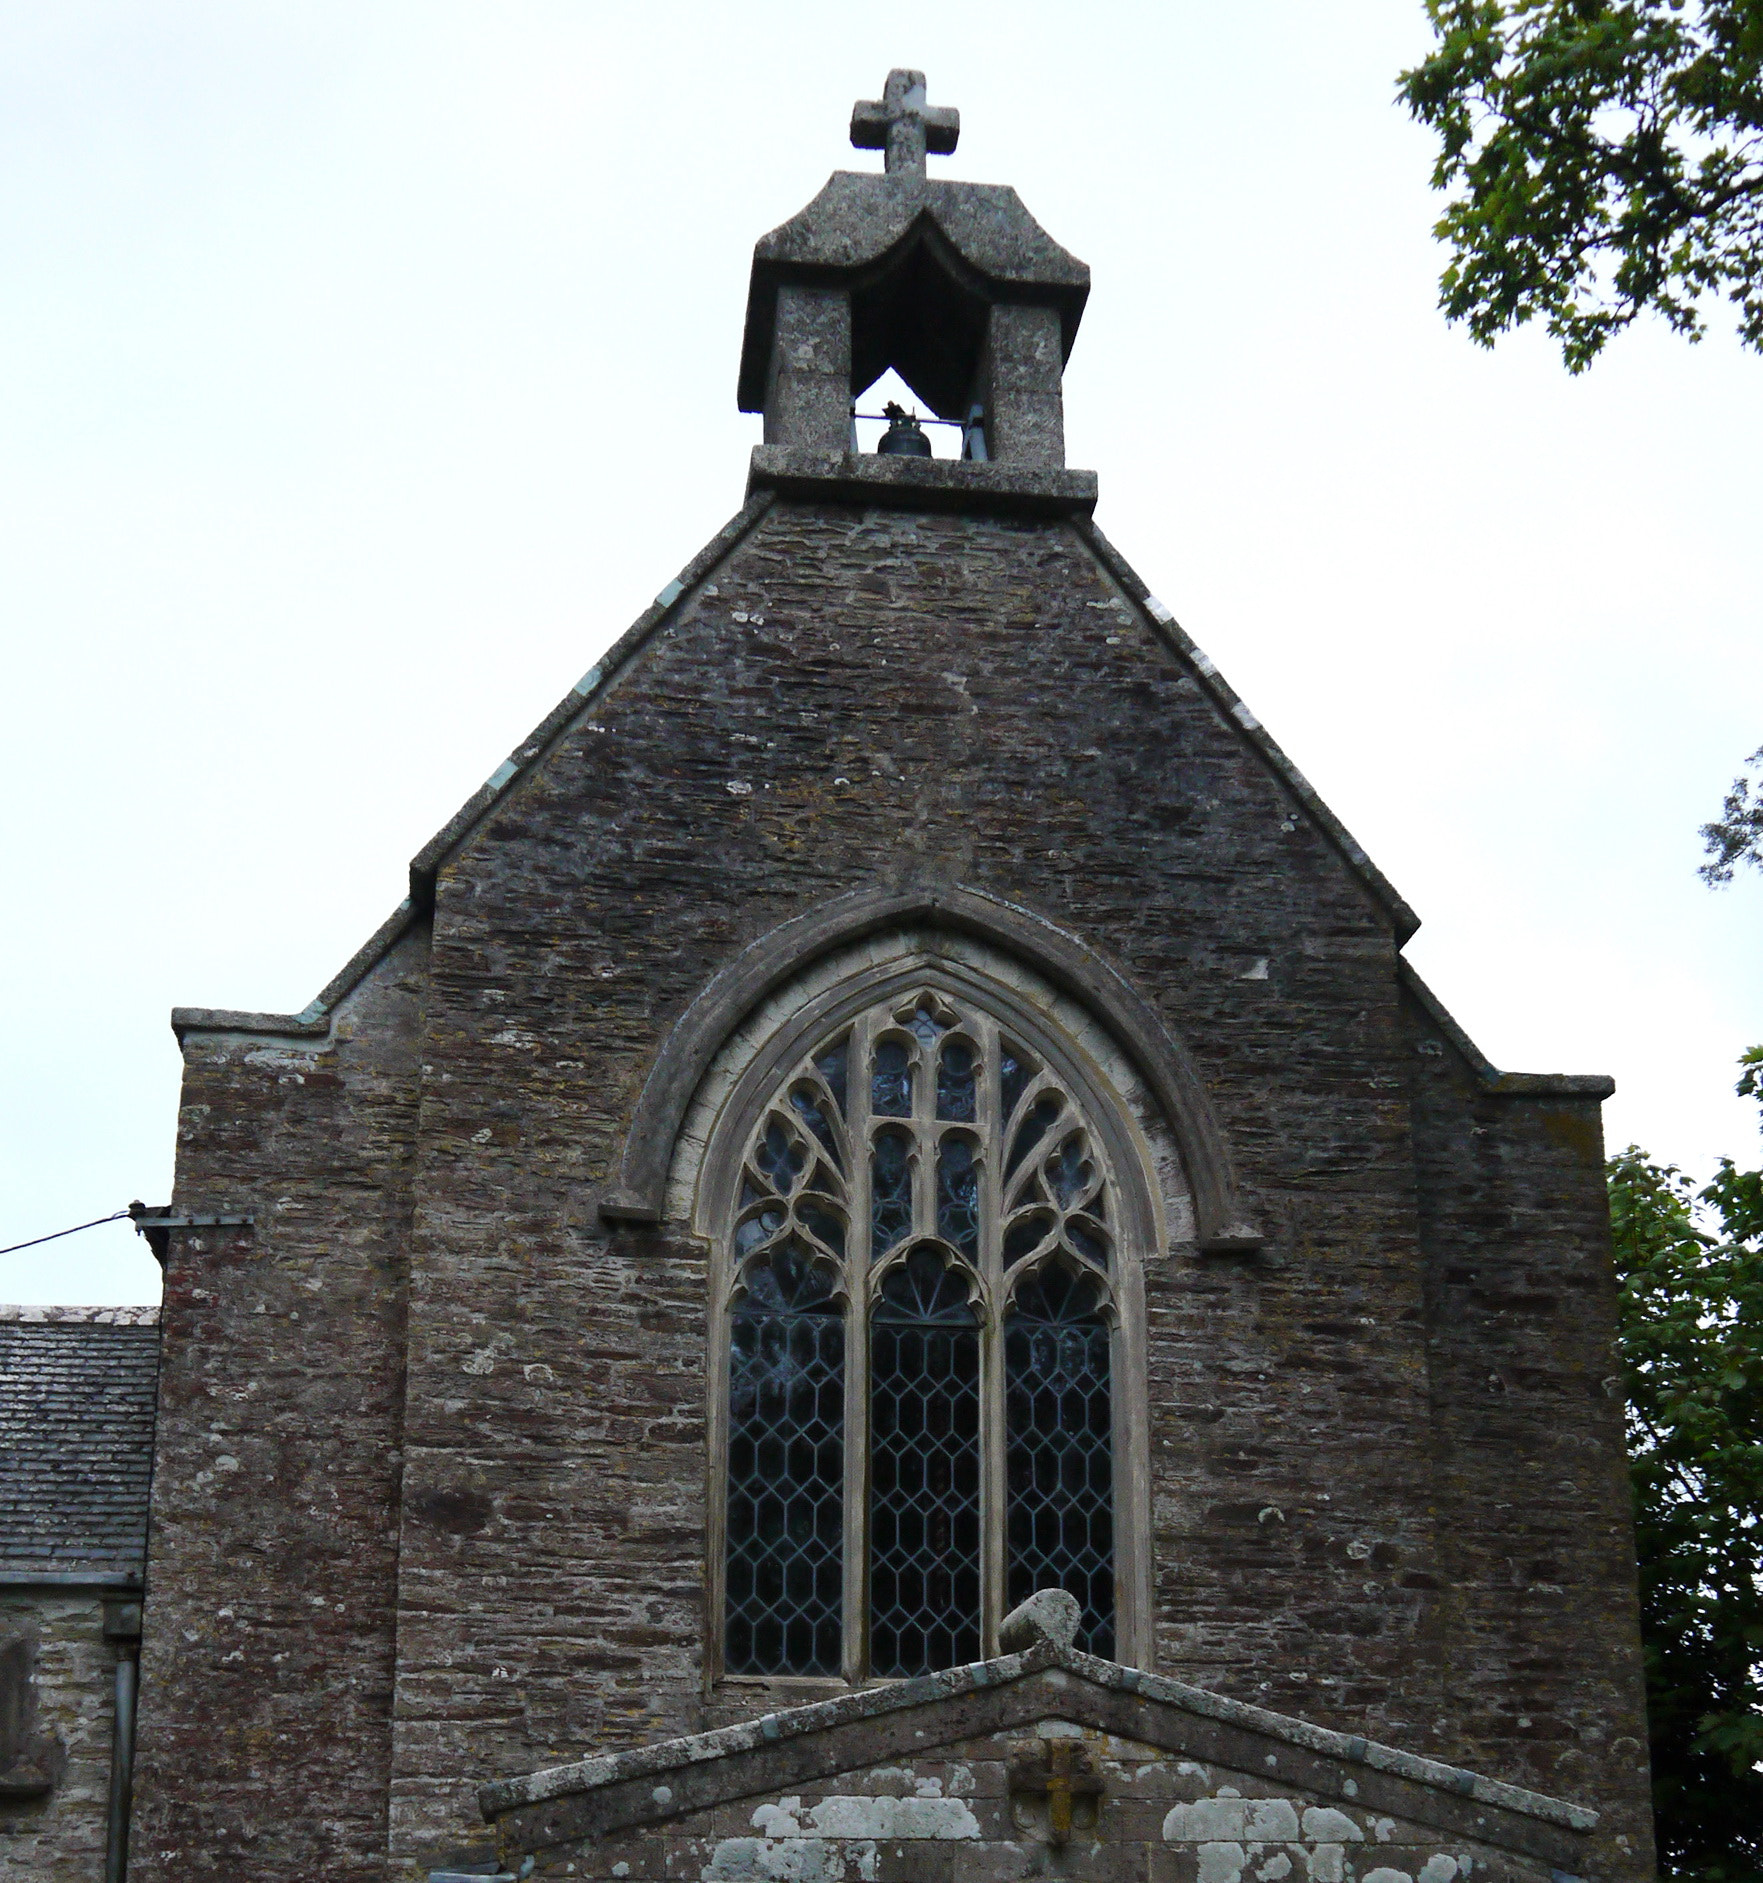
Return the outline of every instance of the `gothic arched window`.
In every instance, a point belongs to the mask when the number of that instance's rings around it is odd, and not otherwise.
[[[1078,1647],[1111,1659],[1116,1645],[1117,1338],[1123,1202],[1102,1133],[1050,1052],[979,1000],[924,981],[833,1022],[797,1056],[775,1066],[744,1140],[724,1219],[722,1320],[727,1390],[722,1520],[721,1662],[729,1675],[902,1677],[975,1660],[993,1651],[1000,1616],[1037,1587],[1064,1586],[1083,1605]]]

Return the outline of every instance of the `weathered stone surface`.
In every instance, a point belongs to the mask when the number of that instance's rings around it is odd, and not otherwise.
[[[1006,1615],[999,1626],[999,1648],[1006,1654],[1024,1651],[1044,1641],[1061,1648],[1070,1648],[1077,1634],[1082,1612],[1076,1597],[1061,1588],[1039,1589]]]
[[[1125,1882],[1138,1877],[1237,1883],[1243,1878],[1445,1883],[1475,1875],[1536,1882],[1582,1864],[1595,1813],[1047,1645],[1027,1654],[770,1716],[765,1720],[488,1788],[483,1799],[507,1870],[604,1878],[805,1879],[805,1883],[1060,1873]]]
[[[893,363],[936,411],[947,417],[963,416],[987,306],[1032,304],[1053,311],[1059,366],[1070,353],[1089,290],[1089,270],[1041,229],[1012,188],[928,179],[921,175],[836,172],[812,203],[755,245],[738,394],[743,411],[765,411],[775,340],[780,337],[779,286],[792,283],[842,295],[855,303],[854,390],[866,385]],[[919,300],[927,291],[926,269],[935,269],[936,319],[894,319],[894,302]],[[933,256],[946,250],[954,267],[913,254],[928,243]],[[960,330],[960,343],[950,346],[950,328]],[[893,282],[910,273],[911,288]]]
[[[1439,1650],[1464,1762],[1544,1789],[1606,1800],[1595,1874],[1647,1873],[1652,1837],[1632,1534],[1615,1338],[1616,1317],[1597,1101],[1584,1095],[1490,1088],[1484,1062],[1428,999],[1409,1005],[1417,1173],[1427,1274],[1429,1345],[1440,1531],[1447,1574],[1440,1593]],[[1579,1657],[1579,1642],[1607,1642],[1602,1655]]]
[[[834,896],[866,888],[961,883],[1061,925],[1114,967],[1187,1048],[1267,1240],[1261,1255],[1207,1256],[1181,1240],[1145,1265],[1156,1667],[1201,1686],[1597,1806],[1596,1875],[1647,1876],[1635,1623],[1619,1433],[1605,1392],[1608,1282],[1593,1092],[1494,1079],[1440,1028],[1398,958],[1412,919],[1213,674],[1083,523],[791,500],[758,501],[421,860],[434,905],[310,1027],[189,1015],[178,1203],[256,1212],[255,1231],[174,1237],[145,1675],[138,1877],[406,1876],[492,1858],[474,1797],[481,1782],[741,1719],[805,1697],[791,1682],[704,1684],[706,1254],[680,1227],[601,1221],[648,1070],[677,1018],[742,946]]]
[[[111,1750],[111,1692],[117,1648],[104,1638],[102,1597],[98,1591],[0,1585],[0,1654],[28,1673],[30,1692],[22,1716],[24,1744],[0,1747],[0,1809],[0,1877],[33,1883],[96,1883],[103,1873]],[[32,1791],[25,1782],[33,1771],[49,1782],[42,1791]]]
[[[131,1879],[382,1877],[391,1694],[410,1163],[417,1134],[417,1070],[427,942],[421,928],[409,932],[353,992],[324,1038],[219,1032],[188,1035],[176,1199],[186,1212],[253,1210],[255,1229],[170,1231],[166,1265],[159,1439],[145,1631]]]
[[[952,154],[959,140],[959,113],[954,108],[929,106],[924,72],[906,67],[890,70],[881,100],[861,100],[854,106],[850,124],[850,142],[857,148],[885,151],[885,173],[925,175],[927,154]]]

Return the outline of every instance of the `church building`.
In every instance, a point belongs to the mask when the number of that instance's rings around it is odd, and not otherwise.
[[[1494,1070],[1402,959],[1418,919],[1093,521],[1097,476],[1065,464],[1062,385],[1091,281],[1008,188],[933,177],[959,122],[900,70],[850,124],[884,168],[843,172],[754,251],[737,397],[764,421],[741,508],[411,863],[408,900],[303,1013],[176,1010],[185,1065],[174,1202],[142,1218],[165,1269],[128,1866],[131,1883],[398,1883],[491,1876],[629,1883],[926,1883],[1056,1877],[1124,1883],[1641,1883],[1653,1874],[1641,1671],[1599,1111],[1609,1080]],[[860,450],[864,395],[891,370],[921,405]]]

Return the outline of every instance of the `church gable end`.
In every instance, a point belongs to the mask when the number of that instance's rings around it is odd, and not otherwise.
[[[143,1673],[137,1878],[417,1878],[494,1864],[481,1786],[508,1854],[562,1876],[824,1879],[1015,1873],[1057,1845],[1064,1874],[1224,1883],[1415,1883],[1647,1875],[1644,1766],[1621,1434],[1599,1393],[1608,1281],[1594,1081],[1513,1079],[1482,1063],[1400,961],[1415,918],[1090,520],[1096,479],[1064,465],[1062,376],[1089,280],[1008,192],[928,177],[959,128],[904,71],[855,122],[886,170],[845,174],[756,252],[741,400],[765,415],[745,507],[411,865],[411,901],[301,1016],[178,1010],[186,1076],[175,1205],[152,1223],[167,1269],[165,1348]],[[1030,1590],[1072,1603],[1087,1655],[999,1660],[1003,1612]],[[915,378],[953,457],[901,413],[877,453],[856,449],[852,413],[879,361]],[[565,1832],[537,1831],[557,1770],[577,1772]]]

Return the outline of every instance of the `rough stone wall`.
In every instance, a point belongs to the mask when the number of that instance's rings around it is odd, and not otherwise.
[[[99,1883],[104,1871],[108,1793],[112,1743],[111,1720],[116,1649],[103,1635],[103,1603],[97,1591],[0,1588],[0,1643],[23,1636],[33,1644],[34,1735],[50,1742],[54,1789],[40,1799],[0,1800],[0,1878],[33,1883]]]
[[[674,1231],[606,1227],[599,1214],[649,1063],[677,1017],[738,948],[836,893],[962,882],[1072,929],[1138,986],[1191,1051],[1272,1243],[1257,1259],[1168,1251],[1147,1272],[1157,1642],[1163,1670],[1292,1713],[1634,1813],[1633,1765],[1538,1770],[1535,1719],[1628,1719],[1633,1610],[1603,1596],[1552,1612],[1546,1652],[1511,1623],[1505,1544],[1466,1534],[1542,1521],[1501,1509],[1502,1443],[1488,1442],[1447,1261],[1498,1222],[1502,1263],[1591,1265],[1593,1147],[1508,1106],[1480,1138],[1414,1074],[1392,915],[1071,526],[778,502],[595,697],[439,868],[431,942],[414,935],[348,1001],[332,1043],[192,1036],[177,1202],[186,1209],[257,1209],[254,1234],[182,1233],[168,1267],[165,1391],[146,1642],[138,1880],[223,1874],[285,1880],[389,1875],[488,1860],[476,1785],[803,1697],[784,1685],[705,1693],[705,1252]],[[1602,1523],[1609,1556],[1584,1572],[1608,1594],[1624,1544],[1610,1501],[1619,1459],[1604,1401],[1551,1462],[1554,1534]],[[1534,1439],[1592,1376],[1565,1330],[1549,1392],[1520,1380]],[[1463,1157],[1502,1180],[1463,1201]],[[1645,1875],[1634,1832],[1609,1877]],[[1425,1113],[1418,1180],[1411,1102]]]
[[[255,1230],[174,1230],[166,1264],[159,1436],[149,1548],[131,1883],[210,1877],[250,1880],[377,1877],[383,1873],[410,1149],[416,1122],[416,1067],[425,937],[409,936],[344,1006],[327,1041],[195,1034],[187,1041],[176,1202],[186,1212],[255,1210]]]
[[[444,868],[438,886],[413,1287],[394,1851],[416,1864],[461,1855],[471,1835],[473,1778],[695,1728],[702,1720],[703,1278],[697,1252],[655,1234],[604,1231],[592,1206],[623,1141],[646,1065],[675,1017],[737,948],[825,896],[852,889],[958,879],[1073,928],[1145,989],[1195,1054],[1275,1242],[1270,1262],[1232,1265],[1172,1256],[1152,1303],[1161,1631],[1166,1665],[1191,1677],[1436,1751],[1437,1656],[1418,1645],[1432,1563],[1423,1314],[1394,945],[1388,915],[1068,526],[779,504]]]
[[[1597,1834],[1598,1875],[1651,1877],[1652,1834],[1631,1509],[1614,1353],[1615,1295],[1597,1102],[1492,1093],[1418,1004],[1410,1013],[1438,1460],[1441,1554],[1448,1574],[1442,1647],[1447,1697],[1462,1763],[1548,1793],[1588,1801],[1607,1814]]]

